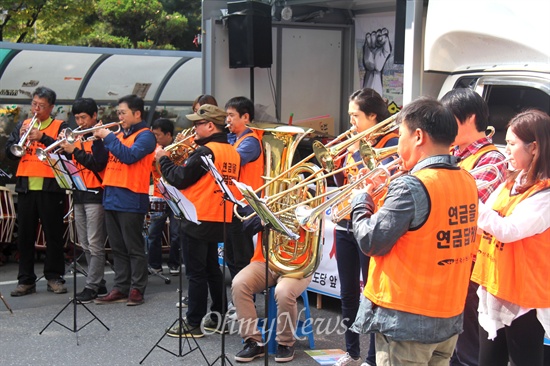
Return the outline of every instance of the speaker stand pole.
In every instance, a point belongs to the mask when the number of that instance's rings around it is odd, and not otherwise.
[[[250,99],[253,103],[254,101],[254,67],[250,67]]]

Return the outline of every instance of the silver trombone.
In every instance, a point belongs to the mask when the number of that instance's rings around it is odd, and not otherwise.
[[[482,172],[487,171],[493,171],[495,178],[489,181],[480,180],[476,180],[476,185],[478,190],[485,189],[490,186],[501,180],[502,176],[498,166],[509,163],[510,158],[506,158],[506,159],[494,164],[488,164],[477,167],[468,172],[473,176]]]
[[[17,157],[21,157],[26,154],[26,150],[30,145],[31,142],[28,137],[32,129],[36,127],[40,130],[41,122],[37,118],[37,113],[35,113],[33,117],[29,123],[28,128],[25,133],[20,139],[18,143],[11,146],[10,151],[13,155]]]
[[[116,134],[121,131],[121,125],[122,121],[114,122],[103,125],[97,125],[93,127],[87,129],[70,131],[65,135],[67,140],[70,144],[74,143],[79,137],[98,130],[102,129],[106,129],[117,128],[111,131]],[[92,141],[96,139],[95,137],[94,138],[90,138],[86,141]]]

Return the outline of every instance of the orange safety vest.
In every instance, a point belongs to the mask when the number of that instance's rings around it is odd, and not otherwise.
[[[191,201],[195,206],[197,213],[197,217],[199,221],[217,222],[224,222],[224,205],[222,193],[219,186],[209,172],[200,178],[196,183],[191,186],[181,190],[185,197]],[[240,168],[240,157],[236,150],[229,144],[216,142],[210,142],[205,145],[214,153],[214,165],[223,177],[226,184],[235,196],[237,189],[232,180],[234,179],[238,181]],[[225,204],[225,222],[232,222],[233,203],[227,201]]]
[[[132,164],[124,164],[109,151],[109,159],[105,171],[104,180],[103,185],[125,188],[136,193],[149,194],[149,180],[151,165],[154,158],[154,152],[152,152],[140,160]],[[150,129],[143,128],[125,138],[123,132],[119,132],[116,136],[124,146],[131,147],[134,143],[138,135]]]
[[[491,151],[498,151],[498,149],[495,145],[491,144],[490,145],[486,145],[479,149],[477,152],[458,162],[458,166],[462,168],[467,171],[470,171],[476,167],[480,159],[487,153]]]
[[[459,315],[463,311],[465,302],[471,269],[471,256],[475,249],[474,242],[477,228],[478,204],[477,189],[474,179],[466,172],[458,168],[426,168],[412,174],[421,181],[428,194],[430,202],[430,211],[425,222],[419,227],[409,229],[396,243],[389,253],[383,256],[371,256],[367,283],[363,293],[376,305],[391,309],[432,317],[448,318]],[[451,196],[448,187],[461,187],[454,190]]]
[[[153,188],[154,186],[153,192],[153,196],[163,198],[163,196],[160,192],[157,186],[157,184],[162,176],[161,175],[157,168],[156,161],[157,160],[153,159],[152,164],[151,172],[153,180]],[[155,151],[155,156],[156,152],[162,149],[162,146],[161,146],[157,144]]]
[[[102,187],[102,183],[98,178],[94,172],[86,168],[74,159],[73,160],[75,164],[81,175],[86,187],[90,189]],[[80,149],[88,153],[92,153],[92,147],[93,141],[80,141]],[[102,180],[104,178],[105,170],[97,173]]]
[[[50,178],[54,178],[54,174],[53,170],[47,161],[40,161],[36,154],[36,149],[40,147],[43,149],[47,147],[43,144],[34,140],[27,149],[25,154],[21,157],[16,174],[16,176],[39,177]],[[60,127],[63,121],[59,120],[53,120],[47,127],[40,130],[45,134],[55,139],[57,139]],[[32,119],[26,119],[22,125],[22,127],[28,125]]]
[[[250,131],[249,133],[245,134],[238,139],[233,146],[236,150],[240,144],[244,139],[248,137],[252,137],[258,140],[260,148],[260,154],[257,159],[246,164],[240,168],[240,181],[250,186],[254,190],[255,190],[263,185],[264,181],[262,177],[264,173],[264,157],[261,139],[258,136],[254,131]],[[242,194],[237,190],[236,198],[240,200],[243,198]]]
[[[550,308],[550,263],[546,255],[550,252],[550,228],[541,233],[509,243],[503,243],[487,232],[483,233],[471,280],[486,288],[488,292],[499,298],[521,306],[525,308]],[[499,193],[497,198],[492,207],[501,217],[508,217],[520,202],[543,190],[550,188],[550,178],[536,184],[521,194],[511,195],[511,191],[514,182],[508,182]],[[533,212],[534,221],[537,215],[544,213]]]
[[[494,144],[490,144],[482,147],[477,152],[458,162],[458,166],[465,170],[469,172],[474,169],[477,165],[480,159],[487,153],[491,151],[499,151]],[[481,235],[477,233],[476,238],[476,247],[478,247],[481,239]],[[476,262],[476,251],[473,254],[473,261]]]

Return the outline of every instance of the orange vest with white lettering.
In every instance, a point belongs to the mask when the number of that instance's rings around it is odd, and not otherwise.
[[[182,190],[183,195],[195,205],[198,220],[212,222],[224,222],[224,208],[223,195],[219,186],[210,173],[206,173],[193,185]],[[213,152],[214,158],[214,164],[219,173],[223,176],[225,183],[234,195],[238,190],[232,180],[238,181],[240,168],[240,157],[236,150],[230,145],[225,143],[210,142],[205,145]],[[225,204],[225,222],[232,222],[233,203],[228,200]]]
[[[550,262],[546,256],[550,251],[550,228],[541,233],[509,243],[503,243],[487,232],[483,233],[471,280],[486,288],[488,292],[499,298],[526,308],[550,308]],[[520,202],[543,190],[550,189],[550,179],[546,179],[534,185],[521,194],[511,195],[513,182],[508,182],[499,193],[497,198],[492,207],[502,217],[508,217]],[[536,220],[536,215],[549,214],[541,212],[533,212],[533,220]]]
[[[109,151],[109,160],[106,167],[105,172],[103,185],[125,188],[136,193],[149,194],[149,180],[152,162],[154,158],[154,152],[152,152],[133,164],[124,164]],[[143,128],[125,138],[122,131],[115,135],[124,146],[131,147],[134,143],[138,135],[150,129]]]
[[[245,138],[252,137],[258,140],[260,148],[260,154],[257,159],[246,164],[240,168],[240,181],[251,187],[255,190],[260,187],[261,187],[264,182],[262,177],[264,173],[264,157],[261,139],[258,136],[254,131],[252,131],[246,134],[245,134],[238,139],[233,146],[236,150],[240,144]],[[237,190],[236,198],[240,200],[243,198],[242,194]]]
[[[430,200],[430,211],[425,222],[419,227],[409,229],[396,243],[388,254],[381,256],[371,256],[368,278],[363,294],[378,306],[430,317],[450,318],[460,314],[464,308],[471,269],[471,259],[477,227],[478,201],[476,184],[472,176],[460,168],[426,168],[413,173],[422,183]],[[461,187],[450,194],[448,187]]]
[[[34,140],[27,149],[25,154],[21,157],[16,174],[16,176],[39,177],[50,178],[54,178],[54,174],[53,170],[47,161],[40,161],[36,154],[36,149],[40,147],[43,149],[47,147],[43,144]],[[41,130],[41,132],[55,139],[57,139],[60,127],[63,121],[59,120],[53,120],[46,128]],[[22,127],[28,125],[31,119],[26,119],[22,125]]]
[[[79,171],[85,184],[88,189],[98,188],[102,187],[102,182],[97,178],[96,174],[79,163],[73,158],[75,165]],[[80,149],[88,153],[92,153],[92,147],[93,141],[83,141],[85,142],[80,141]],[[102,180],[104,178],[105,170],[97,173]]]

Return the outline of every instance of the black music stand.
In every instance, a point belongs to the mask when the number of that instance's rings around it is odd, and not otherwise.
[[[78,338],[78,332],[96,319],[105,329],[110,330],[86,305],[76,298],[77,290],[77,273],[76,239],[77,237],[76,226],[73,222],[72,232],[73,236],[72,242],[73,246],[73,278],[73,297],[54,317],[39,333],[40,335],[54,322],[76,334],[77,345],[79,345]],[[62,188],[73,191],[92,191],[87,189],[79,173],[79,171],[73,163],[60,154],[58,157],[51,155],[46,159],[52,168],[57,181]],[[71,328],[56,320],[71,303],[73,306],[73,327]],[[93,318],[79,328],[77,324],[77,305],[82,305]]]
[[[170,208],[173,210],[175,218],[180,220],[185,218],[191,221],[198,223],[194,206],[174,187],[165,182],[161,177],[157,186]],[[168,333],[169,330],[177,324],[180,331],[188,326],[186,321],[182,314],[182,307],[180,306],[178,310],[178,317],[165,331],[161,337],[138,364],[142,364],[145,360],[152,352],[157,347],[177,357],[183,357],[198,349],[205,360],[208,364],[208,360],[199,345],[195,337],[192,334],[191,337],[196,345],[192,348],[188,337],[183,337],[179,336],[178,354],[160,345],[161,342]],[[178,294],[178,301],[182,301],[183,287],[183,270],[180,269],[183,262],[183,241],[180,237],[180,268]],[[187,352],[183,353],[183,346],[184,338],[186,343],[189,348]]]
[[[242,183],[234,181],[234,183],[252,208],[260,218],[264,224],[264,229],[262,235],[262,244],[265,247],[264,256],[266,264],[265,267],[265,292],[264,303],[266,317],[264,322],[265,332],[268,336],[266,337],[264,346],[266,354],[264,358],[264,364],[268,366],[268,348],[269,338],[273,335],[271,330],[268,329],[272,326],[268,323],[267,325],[269,309],[269,287],[268,283],[269,267],[269,252],[267,244],[269,239],[270,231],[273,230],[278,232],[294,240],[298,240],[299,236],[286,227],[268,208],[264,201],[257,196],[252,188]]]
[[[223,232],[224,248],[222,256],[222,273],[224,285],[223,284],[222,303],[225,307],[226,299],[225,277],[226,275],[226,256],[225,245],[227,237],[227,224],[225,218],[226,206],[227,200],[233,204],[244,205],[237,200],[225,182],[222,175],[218,171],[210,157],[202,156],[201,157],[207,168],[210,171],[211,175],[220,188],[222,195],[224,211]],[[221,338],[221,347],[220,354],[209,366],[215,365],[219,359],[222,366],[224,366],[226,361],[231,365],[233,365],[225,353],[225,327],[227,324],[227,312],[223,317],[221,325],[222,329]]]

